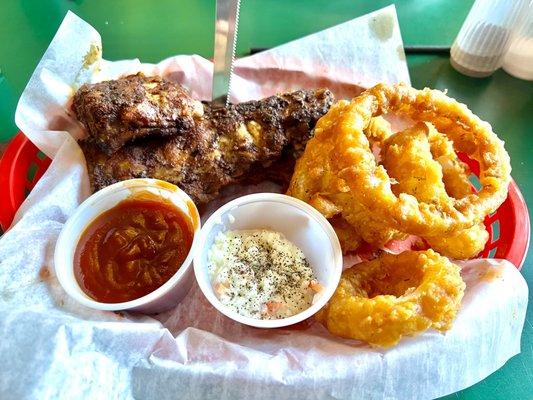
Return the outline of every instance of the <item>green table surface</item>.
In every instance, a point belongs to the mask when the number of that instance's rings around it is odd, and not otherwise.
[[[101,33],[105,58],[109,60],[139,58],[145,62],[156,62],[171,55],[182,54],[198,54],[208,58],[212,56],[215,0],[113,0],[2,0],[0,16],[0,141],[8,139],[18,131],[13,121],[16,103],[30,76],[57,29],[67,10],[71,10],[89,22]],[[413,86],[420,88],[426,86],[448,90],[448,94],[467,104],[475,113],[492,124],[494,129],[505,142],[512,159],[513,175],[521,189],[530,209],[533,209],[533,163],[531,150],[533,146],[533,83],[516,79],[501,71],[488,78],[474,79],[459,74],[450,66],[448,57],[441,55],[408,55],[407,59]],[[242,0],[238,48],[238,55],[247,55],[251,48],[265,48],[272,47],[348,20],[393,3],[389,1],[351,0]],[[395,2],[405,45],[451,45],[472,4],[473,0],[405,0]],[[533,381],[530,369],[533,365],[533,311],[530,305],[522,337],[522,353],[508,361],[505,366],[477,384],[444,399],[524,399],[533,397]],[[522,270],[528,282],[533,283],[533,255],[530,251]]]

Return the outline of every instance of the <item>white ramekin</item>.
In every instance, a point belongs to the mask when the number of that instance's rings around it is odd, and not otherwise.
[[[56,244],[54,256],[55,272],[62,287],[70,296],[83,305],[95,309],[112,311],[125,310],[148,313],[160,312],[171,307],[181,301],[191,287],[194,279],[193,275],[192,260],[198,245],[198,238],[200,230],[200,219],[197,208],[187,194],[174,185],[155,179],[131,179],[111,185],[95,193],[82,203],[68,220],[61,231]],[[104,303],[96,301],[87,295],[82,289],[75,278],[73,261],[76,248],[82,233],[91,222],[102,213],[128,198],[146,191],[176,205],[189,219],[194,229],[192,246],[184,262],[175,274],[164,284],[153,292],[134,300],[118,303]]]
[[[322,308],[332,296],[339,282],[342,270],[342,253],[338,238],[330,224],[319,212],[309,205],[299,200],[286,195],[271,193],[258,193],[241,197],[226,204],[213,213],[205,223],[200,233],[197,252],[194,258],[194,270],[197,282],[205,296],[216,309],[228,317],[243,324],[261,328],[275,328],[292,325],[310,317]],[[280,232],[303,251],[320,283],[325,287],[311,307],[291,317],[274,320],[261,320],[243,316],[223,305],[216,296],[212,284],[212,280],[208,270],[208,253],[216,236],[222,231],[235,230],[262,229],[268,229]]]

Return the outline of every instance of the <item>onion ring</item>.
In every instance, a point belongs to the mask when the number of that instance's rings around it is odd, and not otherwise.
[[[330,301],[316,316],[317,320],[323,324],[332,334],[351,339],[363,340],[375,346],[388,347],[397,344],[404,335],[412,336],[424,331],[431,327],[440,331],[445,331],[450,329],[457,313],[464,293],[465,285],[460,275],[460,268],[432,250],[424,251],[407,251],[397,255],[383,254],[380,258],[358,264],[344,271],[337,289]]]
[[[482,222],[468,229],[460,230],[449,236],[424,237],[431,248],[443,255],[458,260],[465,260],[476,256],[484,249],[485,245],[489,238],[489,234]]]
[[[415,196],[419,201],[439,204],[449,196],[456,198],[463,198],[472,193],[472,187],[468,179],[466,164],[459,161],[450,141],[430,124],[420,123],[403,131],[396,133],[383,143],[383,163],[390,177],[396,179],[397,184],[393,186],[393,193],[404,193]],[[482,251],[488,239],[489,235],[483,224],[479,223],[469,228],[456,231],[451,235],[429,236],[424,237],[430,246],[443,255],[456,259],[467,259],[475,256]]]

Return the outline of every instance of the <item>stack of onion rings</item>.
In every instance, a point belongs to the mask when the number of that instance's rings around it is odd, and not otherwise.
[[[466,107],[437,90],[417,90],[402,84],[393,86],[379,84],[350,101],[340,101],[317,123],[314,138],[309,141],[302,157],[298,160],[288,193],[313,205],[328,218],[341,216],[351,228],[351,233],[344,225],[345,238],[355,238],[382,247],[388,240],[397,239],[409,234],[427,238],[429,243],[452,257],[465,258],[472,256],[486,240],[486,234],[481,224],[485,216],[495,211],[505,199],[510,178],[510,160],[501,140],[492,132],[490,125],[482,121]],[[393,178],[387,173],[386,160],[380,160],[372,151],[373,144],[384,146],[396,140],[387,123],[379,116],[390,113],[418,122],[430,122],[435,128],[436,134],[426,134],[425,139],[429,147],[425,156],[421,154],[411,164],[420,166],[420,160],[426,160],[440,175],[433,177],[425,197],[411,190],[408,185]],[[479,162],[481,190],[475,193],[470,190],[464,166],[454,154],[458,151]],[[454,246],[467,238],[470,246],[454,251]],[[394,190],[398,183],[409,189]],[[411,189],[420,189],[422,185],[410,185]],[[345,249],[355,244],[342,243]]]
[[[350,101],[338,101],[316,125],[314,138],[309,141],[303,155],[297,162],[288,193],[312,205],[331,221],[345,251],[355,250],[365,242],[382,249],[388,241],[414,235],[425,239],[431,247],[452,258],[468,258],[476,255],[483,247],[488,237],[482,222],[486,215],[495,211],[506,198],[510,175],[510,161],[502,142],[492,131],[490,125],[482,121],[466,107],[437,90],[417,90],[401,84],[393,86],[379,84]],[[316,315],[331,333],[344,337],[363,340],[378,346],[393,346],[404,336],[417,334],[431,327],[443,331],[449,329],[458,311],[465,287],[460,275],[460,268],[431,249],[419,252],[410,250],[396,255],[384,253],[379,258],[356,265],[343,273],[339,286],[327,306]],[[458,159],[457,151],[479,162],[481,190],[474,192],[469,181],[467,166]],[[414,126],[395,133],[383,116],[389,113],[414,122]]]

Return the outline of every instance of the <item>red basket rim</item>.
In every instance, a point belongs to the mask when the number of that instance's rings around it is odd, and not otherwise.
[[[517,226],[511,239],[512,243],[506,256],[506,259],[511,262],[520,270],[524,264],[528,251],[530,242],[531,226],[528,208],[524,198],[516,182],[512,179],[509,186],[508,198],[516,215],[523,215],[523,218],[515,218],[516,227]]]
[[[22,132],[18,132],[8,144],[0,160],[0,193],[3,193],[0,197],[0,226],[5,231],[9,227],[18,208],[24,199],[17,195],[13,188],[12,184],[15,180],[18,171],[17,164],[21,154],[28,144],[33,144]]]

